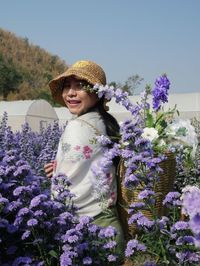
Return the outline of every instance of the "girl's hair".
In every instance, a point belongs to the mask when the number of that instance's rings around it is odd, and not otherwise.
[[[105,110],[104,105],[104,98],[101,98],[97,105],[98,110],[104,122],[106,128],[106,132],[109,137],[111,140],[112,141],[118,143],[119,139],[120,128],[118,123],[116,119],[110,114]],[[119,162],[120,158],[119,157],[115,157],[113,160],[113,162],[116,168],[117,169]],[[109,144],[108,147],[110,146]]]
[[[109,137],[110,137],[111,141],[116,142],[118,142],[119,138],[119,132],[120,128],[118,123],[116,119],[110,114],[105,110],[104,103],[104,98],[101,98],[97,105],[98,110],[104,122],[106,128],[106,132]]]

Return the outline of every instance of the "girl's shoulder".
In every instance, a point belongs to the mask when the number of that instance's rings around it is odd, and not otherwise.
[[[91,130],[95,132],[95,134],[100,135],[105,135],[106,133],[105,126],[103,121],[100,115],[96,112],[90,112],[78,117],[77,117],[74,119],[70,120],[67,126],[68,130],[72,130],[74,131],[78,130],[82,132],[84,131],[88,131],[91,132]]]

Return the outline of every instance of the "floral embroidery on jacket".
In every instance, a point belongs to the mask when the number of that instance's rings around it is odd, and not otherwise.
[[[83,153],[85,157],[85,159],[89,159],[91,157],[91,153],[94,151],[88,146],[84,146],[83,149]]]
[[[68,152],[70,150],[71,146],[69,143],[62,143],[62,151],[64,152]]]
[[[62,150],[65,155],[65,159],[66,158],[74,162],[78,161],[82,159],[90,159],[91,157],[92,152],[93,154],[93,149],[87,145],[83,146],[77,145],[73,147],[70,144],[66,143],[62,143]]]

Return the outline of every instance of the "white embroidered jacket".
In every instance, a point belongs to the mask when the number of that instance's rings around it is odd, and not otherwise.
[[[97,142],[93,141],[97,135],[96,130],[102,135],[106,135],[105,126],[100,116],[97,112],[89,112],[79,117],[69,121],[60,140],[56,157],[56,165],[55,174],[64,174],[68,177],[72,184],[69,188],[71,192],[75,194],[74,203],[79,208],[78,213],[79,216],[88,215],[93,217],[102,212],[101,203],[93,194],[93,185],[97,177],[94,174],[91,170],[93,166],[97,166],[103,155],[103,147]],[[115,205],[117,197],[117,188],[115,174],[115,167],[112,166],[108,175],[108,182],[110,189],[106,199],[110,206]]]

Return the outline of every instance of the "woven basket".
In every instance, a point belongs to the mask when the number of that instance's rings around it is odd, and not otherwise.
[[[118,173],[119,175],[118,196],[118,204],[117,206],[119,214],[120,219],[124,230],[125,236],[127,240],[133,237],[137,232],[135,225],[128,225],[128,219],[131,217],[128,213],[128,209],[131,203],[138,202],[137,196],[142,189],[138,188],[133,191],[124,187],[123,184],[125,172],[125,167],[123,161],[119,165]],[[159,180],[156,185],[155,191],[156,193],[156,201],[155,206],[156,214],[158,217],[166,214],[166,210],[163,206],[162,203],[167,193],[173,190],[173,187],[176,169],[176,163],[174,155],[171,153],[166,154],[167,159],[161,162],[159,165],[164,171],[159,175]],[[143,210],[142,213],[150,219],[153,219],[153,216],[151,212],[147,210]]]

